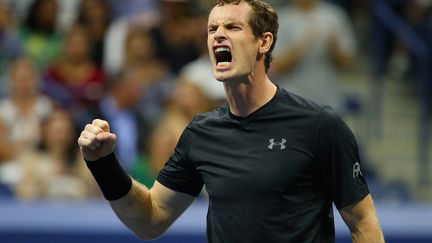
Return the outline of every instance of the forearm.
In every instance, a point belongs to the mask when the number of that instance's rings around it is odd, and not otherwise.
[[[385,243],[384,239],[383,234],[378,223],[378,222],[371,220],[369,222],[365,222],[360,225],[359,226],[359,227],[351,231],[352,239],[353,243]]]
[[[116,215],[123,223],[141,239],[149,239],[157,237],[163,233],[169,225],[163,223],[158,216],[157,209],[152,201],[151,193],[145,186],[136,181],[133,181],[131,190],[123,197],[117,200],[109,201],[112,208]]]
[[[114,153],[95,161],[86,161],[87,165],[94,177],[104,196],[109,202],[114,211],[120,220],[140,238],[146,239],[158,237],[166,228],[163,220],[160,219],[162,214],[157,212],[156,204],[152,197],[150,190],[138,182],[131,179],[121,167]]]
[[[350,205],[340,210],[341,215],[350,230],[353,242],[356,243],[384,243],[384,239],[383,235],[373,203],[371,196],[367,195],[360,201],[356,203]]]

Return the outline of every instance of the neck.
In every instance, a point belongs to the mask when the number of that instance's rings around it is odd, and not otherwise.
[[[231,111],[235,116],[245,117],[252,113],[264,105],[273,98],[276,92],[276,86],[271,82],[266,74],[259,76],[255,76],[252,74],[250,74],[245,81],[228,81],[224,83],[225,91],[227,96],[227,100]]]

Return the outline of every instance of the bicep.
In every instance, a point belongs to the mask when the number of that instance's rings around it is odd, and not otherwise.
[[[160,220],[170,225],[188,208],[195,198],[195,197],[185,193],[175,191],[163,185],[156,180],[153,186],[150,191],[152,199],[152,202]]]
[[[164,186],[156,181],[154,185],[150,190],[140,183],[134,180],[131,189],[128,194],[118,200],[110,201],[110,204],[116,214],[122,222],[140,238],[145,239],[150,239],[161,235],[184,211],[192,202],[194,197],[186,194],[174,191]]]

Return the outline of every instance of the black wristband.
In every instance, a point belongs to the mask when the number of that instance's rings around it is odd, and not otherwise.
[[[93,175],[103,194],[106,199],[111,201],[116,200],[126,195],[130,190],[132,186],[132,179],[129,177],[121,166],[114,152],[109,155],[103,158],[99,159],[95,161],[86,161],[87,166]]]

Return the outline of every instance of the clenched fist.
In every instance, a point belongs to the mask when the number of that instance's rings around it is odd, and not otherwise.
[[[94,161],[99,159],[105,157],[110,154],[114,151],[115,143],[117,138],[115,134],[110,133],[110,128],[108,122],[100,119],[94,119],[91,124],[87,124],[84,129],[81,133],[78,139],[78,143],[80,147],[83,158],[88,161]]]

